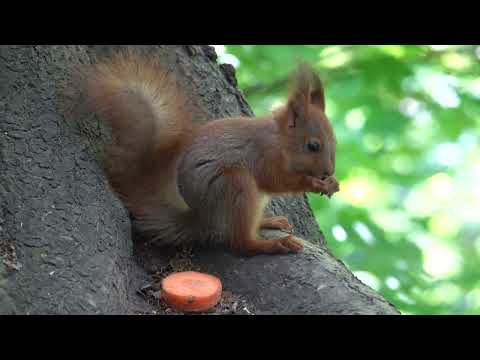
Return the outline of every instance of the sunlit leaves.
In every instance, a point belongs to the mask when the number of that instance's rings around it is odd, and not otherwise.
[[[264,114],[285,101],[287,95],[288,75],[299,60],[309,61],[316,67],[326,86],[326,107],[338,139],[336,175],[340,181],[341,191],[329,200],[314,194],[308,195],[318,221],[334,254],[343,260],[361,280],[380,292],[406,314],[480,313],[480,135],[480,46],[443,45],[421,46],[386,45],[356,46],[347,45],[327,46],[228,46],[220,60],[234,63],[237,67],[237,78],[256,114]]]

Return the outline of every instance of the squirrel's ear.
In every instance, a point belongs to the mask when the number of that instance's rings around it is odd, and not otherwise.
[[[302,64],[295,73],[292,74],[291,79],[291,88],[287,106],[288,110],[288,124],[290,128],[299,126],[302,122],[306,120],[308,113],[308,109],[310,102],[310,92],[311,86],[306,64]]]
[[[295,128],[304,125],[304,123],[307,119],[308,109],[308,95],[301,93],[297,93],[290,97],[288,103],[287,108],[288,128]]]
[[[309,105],[318,106],[323,111],[325,111],[325,102],[323,85],[318,75],[312,67],[312,66],[306,63],[301,63],[292,78],[292,88],[290,98],[290,102],[293,106],[302,110],[306,113]]]
[[[320,108],[324,113],[325,109],[325,103],[324,90],[322,82],[319,77],[316,73],[312,71],[311,85],[310,94],[310,102],[312,105],[320,107]]]
[[[288,101],[289,127],[296,127],[303,121],[308,121],[308,110],[310,106],[314,106],[318,107],[323,111],[325,111],[325,106],[324,91],[322,83],[319,77],[314,70],[309,64],[302,63],[292,77],[292,87]]]

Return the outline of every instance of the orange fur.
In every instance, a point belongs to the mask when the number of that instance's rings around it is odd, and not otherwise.
[[[333,176],[335,160],[335,139],[326,115],[322,83],[309,66],[301,66],[294,78],[294,85],[287,105],[273,114],[260,119],[240,118],[221,119],[199,126],[191,121],[194,113],[188,104],[187,98],[177,85],[173,76],[153,58],[148,60],[132,51],[119,53],[109,60],[88,67],[82,80],[76,83],[87,99],[88,109],[99,114],[110,124],[115,141],[110,149],[110,155],[115,165],[107,168],[107,174],[111,184],[134,216],[139,229],[150,235],[153,240],[163,244],[226,242],[239,252],[248,255],[296,252],[302,249],[302,241],[290,235],[266,241],[256,235],[260,227],[292,228],[287,220],[278,217],[263,219],[264,199],[271,194],[296,193],[310,191],[323,193],[329,196],[339,189]]]

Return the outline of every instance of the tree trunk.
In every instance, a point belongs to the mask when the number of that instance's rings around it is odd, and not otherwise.
[[[166,251],[147,247],[141,241],[133,242],[129,215],[110,189],[92,150],[105,139],[97,125],[89,124],[83,130],[75,119],[62,116],[59,110],[58,89],[67,76],[68,68],[78,63],[93,61],[98,56],[106,56],[115,46],[2,46],[0,53],[0,258],[0,314],[126,314],[151,312],[152,305],[139,296],[139,288],[153,281],[148,271],[153,267],[167,266],[174,256]],[[310,242],[303,254],[242,258],[220,249],[194,252],[192,261],[195,267],[219,276],[226,290],[243,298],[253,313],[293,314],[399,314],[394,307],[354,277],[346,267],[329,253],[305,196],[274,198],[268,208],[271,212],[288,216],[298,235]],[[252,113],[236,84],[233,68],[227,65],[217,65],[214,50],[207,46],[150,46],[141,48],[151,56],[160,56],[167,66],[179,74],[179,81],[188,91],[199,112],[199,122],[221,117]]]

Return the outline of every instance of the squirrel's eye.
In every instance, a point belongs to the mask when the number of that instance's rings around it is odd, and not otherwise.
[[[311,152],[319,152],[321,148],[321,146],[319,142],[316,140],[312,139],[308,141],[306,145],[307,145],[307,149]]]

